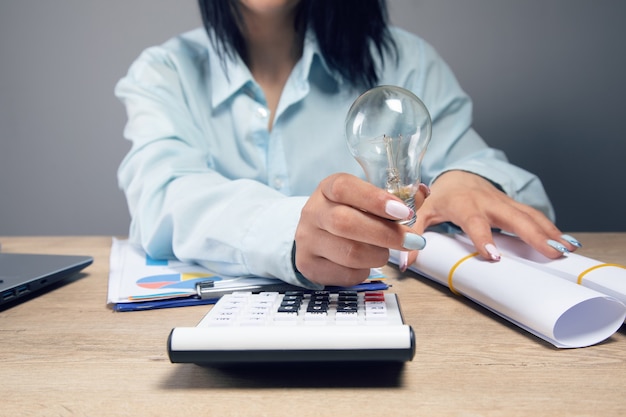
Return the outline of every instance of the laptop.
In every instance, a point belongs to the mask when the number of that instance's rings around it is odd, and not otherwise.
[[[24,299],[82,270],[93,262],[93,258],[89,256],[59,255],[6,253],[0,252],[0,309],[15,304]]]

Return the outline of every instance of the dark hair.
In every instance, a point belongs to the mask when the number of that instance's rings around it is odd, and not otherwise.
[[[397,59],[397,48],[389,32],[386,0],[301,0],[296,16],[295,29],[301,33],[310,27],[317,38],[322,53],[328,65],[355,86],[371,87],[378,83],[380,75],[376,67],[373,54],[377,53],[384,64],[384,52],[395,53]],[[241,20],[235,0],[198,0],[204,26],[220,57],[239,55],[246,58],[246,46],[238,24]]]

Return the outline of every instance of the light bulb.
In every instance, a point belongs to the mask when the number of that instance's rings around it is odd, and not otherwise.
[[[357,98],[348,112],[345,124],[348,147],[354,157],[362,167],[369,182],[397,196],[415,212],[415,197],[420,181],[421,162],[431,137],[431,120],[429,112],[423,102],[410,91],[396,86],[378,86],[367,91]],[[410,226],[415,223],[415,217],[401,222]]]

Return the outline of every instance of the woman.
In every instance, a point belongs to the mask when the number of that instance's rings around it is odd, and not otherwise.
[[[513,232],[548,257],[555,258],[580,246],[574,238],[564,235],[552,224],[553,210],[538,178],[508,163],[501,152],[489,148],[471,128],[471,102],[434,50],[418,37],[387,25],[387,11],[383,0],[199,0],[205,28],[183,34],[158,47],[146,49],[115,88],[117,96],[125,103],[129,119],[124,134],[134,145],[119,168],[119,181],[127,196],[132,218],[130,238],[154,257],[175,257],[187,261],[195,261],[221,274],[270,276],[313,289],[327,284],[354,285],[367,277],[370,268],[386,264],[391,249],[412,251],[401,269],[412,263],[425,243],[421,235],[426,227],[449,221],[464,229],[484,258],[496,261],[500,258],[491,235],[492,227]],[[377,84],[391,84],[410,89],[427,104],[433,120],[433,136],[423,163],[423,179],[429,184],[418,197],[417,223],[411,228],[391,221],[411,217],[411,210],[394,196],[365,182],[362,171],[346,149],[343,121],[351,103],[367,88]]]

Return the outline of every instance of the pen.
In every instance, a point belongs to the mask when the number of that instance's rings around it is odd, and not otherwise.
[[[224,295],[232,293],[236,291],[261,292],[261,291],[268,292],[302,291],[306,289],[285,283],[267,284],[255,284],[233,287],[221,287],[215,286],[215,281],[209,280],[197,283],[196,286],[197,295],[202,299],[212,299],[219,298]]]

